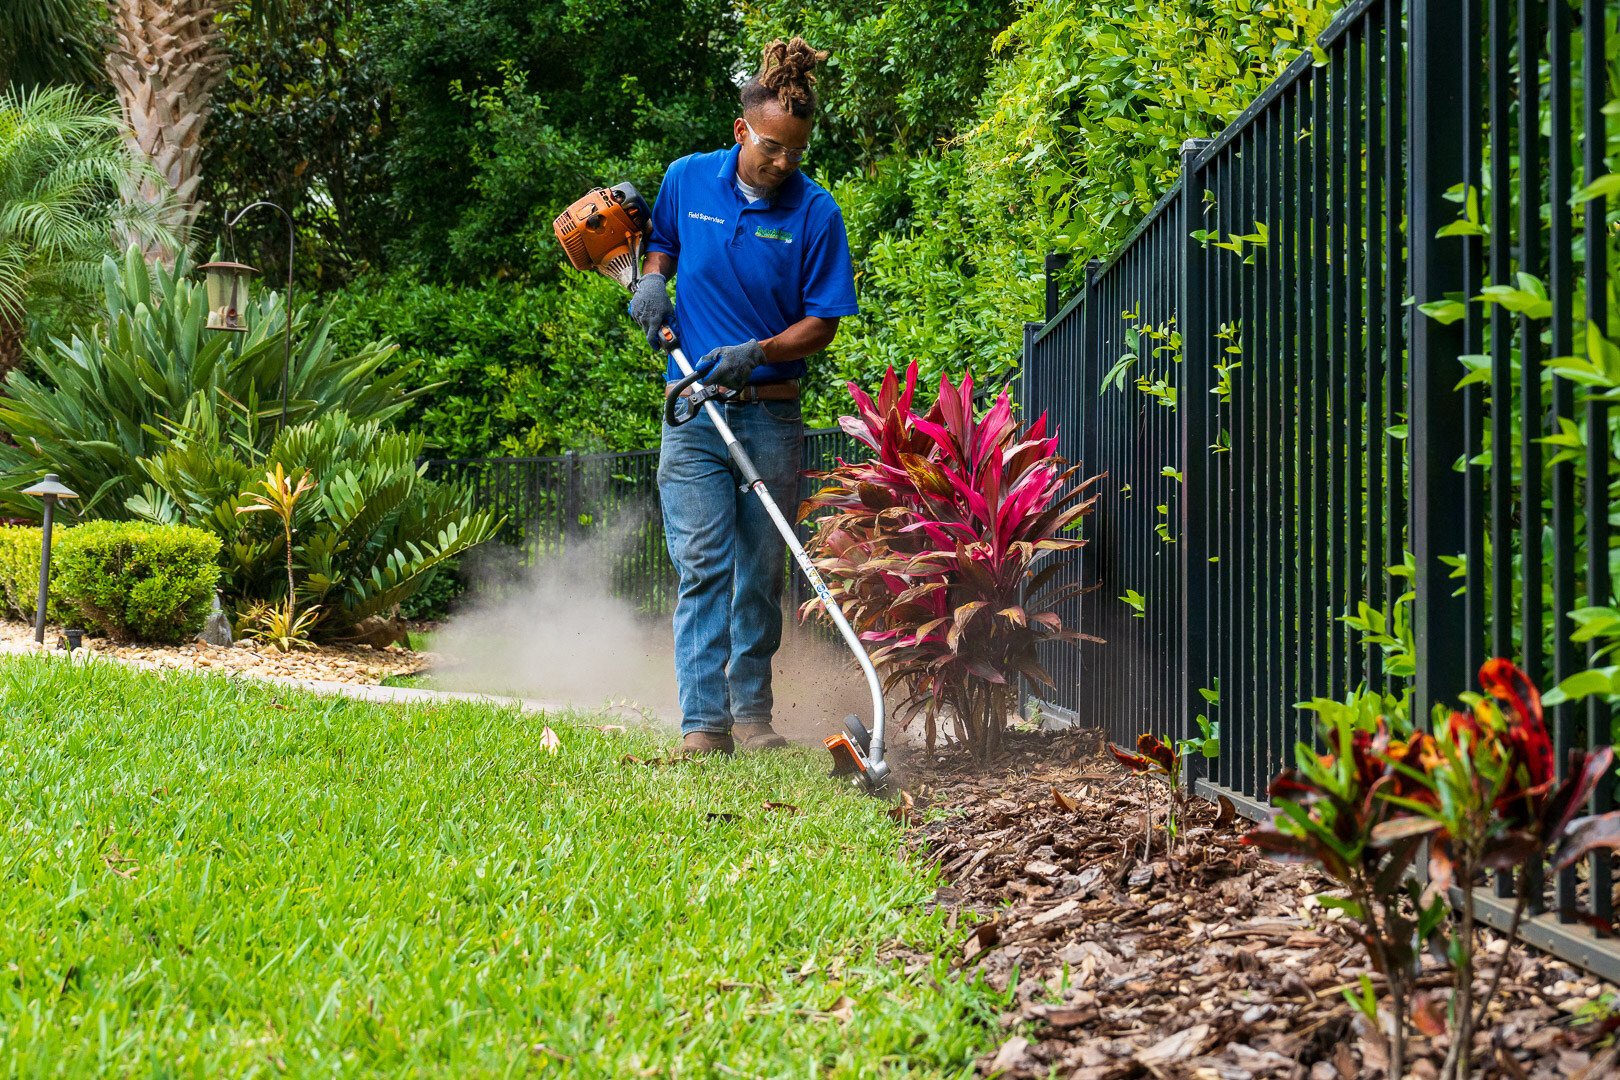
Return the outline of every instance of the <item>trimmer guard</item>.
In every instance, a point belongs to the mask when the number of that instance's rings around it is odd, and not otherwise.
[[[870,757],[870,737],[857,717],[851,716],[845,719],[845,730],[823,740],[824,744],[834,758],[833,776],[849,776],[852,782],[871,793],[882,788],[890,773],[886,762],[873,762]]]

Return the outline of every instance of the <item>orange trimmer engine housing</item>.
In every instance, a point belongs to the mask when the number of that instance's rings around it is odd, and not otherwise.
[[[639,276],[641,258],[646,239],[651,230],[651,213],[647,203],[630,183],[622,183],[611,188],[597,188],[574,202],[554,220],[554,231],[574,268],[583,271],[596,271],[628,288],[634,287]]]

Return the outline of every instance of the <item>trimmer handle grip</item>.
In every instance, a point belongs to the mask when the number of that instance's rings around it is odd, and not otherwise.
[[[728,400],[737,393],[721,385],[705,385],[697,392],[684,399],[687,403],[686,415],[681,416],[678,406],[685,392],[700,381],[700,375],[694,371],[667,388],[664,415],[665,423],[671,427],[677,427],[694,419],[699,413],[706,402],[713,400]],[[678,340],[672,329],[665,325],[659,332],[659,340],[666,352],[672,351],[678,347]]]
[[[682,394],[700,380],[699,373],[693,372],[667,388],[664,415],[665,423],[671,427],[677,427],[695,418],[698,414],[700,405],[690,404],[684,417],[680,415],[677,406],[682,400]]]
[[[666,387],[666,400],[664,410],[664,420],[669,427],[676,427],[690,420],[697,413],[695,408],[688,410],[687,416],[683,419],[678,416],[677,405],[683,393],[698,380],[698,375],[694,373],[680,380],[671,387]],[[658,331],[659,343],[666,353],[673,352],[678,345],[678,338],[671,327],[664,325]]]
[[[704,385],[698,391],[683,399],[682,394],[699,381],[700,377],[696,372],[677,382],[667,389],[664,414],[665,422],[673,428],[689,422],[697,416],[706,402],[716,400],[724,402],[734,397],[737,392],[724,386],[713,384]],[[676,406],[683,400],[687,401],[687,409],[683,417]]]

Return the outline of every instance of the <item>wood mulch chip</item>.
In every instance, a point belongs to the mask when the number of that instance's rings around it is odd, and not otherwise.
[[[1156,824],[1163,822],[1164,788],[1128,774],[1103,755],[1095,732],[1012,736],[1005,759],[981,774],[944,762],[909,764],[904,785],[919,810],[945,811],[908,835],[913,853],[939,863],[948,882],[935,898],[969,934],[955,963],[966,975],[979,974],[1000,991],[1015,986],[1000,1045],[977,1062],[981,1075],[1014,1078],[1058,1076],[1073,1080],[1301,1078],[1331,1080],[1384,1076],[1388,1067],[1384,1040],[1342,996],[1369,969],[1347,926],[1315,900],[1331,883],[1310,869],[1270,861],[1238,842],[1250,824],[1222,807],[1191,798],[1174,858],[1165,856],[1163,828],[1156,828],[1150,858],[1143,857],[1144,814],[1151,800]],[[1614,989],[1558,960],[1516,949],[1493,1011],[1494,1031],[1482,1034],[1475,1055],[1485,1077],[1542,1080],[1620,1076],[1612,1030],[1601,1001],[1614,1002]],[[1447,1038],[1412,1033],[1407,1076],[1437,1077]],[[1438,1018],[1444,1016],[1445,972],[1429,957],[1419,985],[1433,989]],[[1485,932],[1481,990],[1502,947],[1500,936]]]

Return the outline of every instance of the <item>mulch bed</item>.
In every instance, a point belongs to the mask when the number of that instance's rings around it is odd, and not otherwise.
[[[1006,758],[987,773],[911,762],[904,785],[918,805],[944,809],[948,815],[912,830],[913,852],[940,863],[947,881],[935,900],[972,932],[957,965],[1003,990],[1017,982],[1001,1045],[978,1062],[982,1075],[1110,1080],[1139,1077],[1241,1080],[1265,1077],[1335,1080],[1382,1076],[1388,1070],[1385,1042],[1341,993],[1369,969],[1348,928],[1314,899],[1331,884],[1310,869],[1272,862],[1239,842],[1250,824],[1223,807],[1191,799],[1175,857],[1166,857],[1163,828],[1155,827],[1151,855],[1143,859],[1144,815],[1151,801],[1156,825],[1163,822],[1164,788],[1130,775],[1105,756],[1094,732],[1055,736],[1014,735]],[[1485,1077],[1593,1080],[1620,1074],[1597,1000],[1614,989],[1555,959],[1516,950],[1493,1011],[1496,1028],[1475,1049]],[[1445,1054],[1445,1038],[1412,1034],[1407,1076],[1433,1078]],[[1430,957],[1422,979],[1444,1016],[1445,972]],[[1494,955],[1481,974],[1482,985],[1503,945],[1499,936],[1485,932],[1480,945]]]

